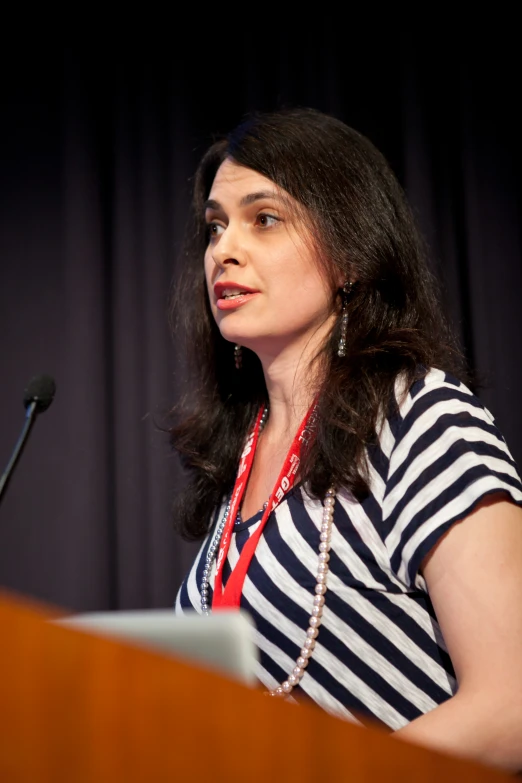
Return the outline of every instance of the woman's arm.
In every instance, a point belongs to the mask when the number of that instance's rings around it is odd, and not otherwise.
[[[451,528],[425,559],[422,569],[434,608],[456,672],[459,689],[453,698],[396,732],[393,736],[512,771],[522,770],[522,509],[498,494],[487,497],[471,515]]]

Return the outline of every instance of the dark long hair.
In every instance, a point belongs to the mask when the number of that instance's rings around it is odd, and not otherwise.
[[[322,352],[323,383],[319,393],[318,422],[314,443],[301,463],[301,480],[311,495],[323,499],[329,485],[344,486],[361,499],[368,490],[367,447],[375,441],[378,416],[389,409],[397,376],[403,373],[407,386],[433,366],[463,376],[464,364],[443,314],[436,280],[428,265],[422,240],[401,187],[384,157],[367,138],[332,116],[310,109],[288,109],[252,115],[224,138],[215,141],[203,157],[194,176],[192,212],[181,257],[182,279],[176,283],[171,312],[176,341],[184,335],[191,384],[183,400],[174,408],[170,439],[188,472],[189,482],[174,506],[175,524],[185,539],[197,539],[207,533],[211,511],[233,485],[239,457],[248,430],[261,403],[269,402],[262,369],[256,354],[243,348],[243,370],[235,370],[232,344],[222,337],[212,315],[206,289],[203,262],[207,239],[203,208],[219,165],[228,158],[263,175],[292,196],[315,225],[319,264],[326,260],[329,271],[357,281],[348,302],[349,325],[345,358],[337,356],[340,323],[335,324]]]

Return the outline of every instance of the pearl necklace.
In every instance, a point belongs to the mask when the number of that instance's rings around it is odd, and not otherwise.
[[[335,487],[330,487],[326,493],[323,510],[315,591],[309,624],[300,654],[296,661],[296,665],[287,679],[273,690],[269,690],[265,693],[270,696],[281,697],[290,694],[293,689],[298,686],[313,653],[322,619],[329,567],[328,563],[330,558],[331,534],[335,501]],[[230,500],[216,532],[214,539],[208,549],[200,586],[201,606],[202,613],[208,616],[210,612],[209,599],[209,576],[212,565],[217,553],[230,508]],[[265,407],[260,424],[260,432],[265,423],[269,411]]]

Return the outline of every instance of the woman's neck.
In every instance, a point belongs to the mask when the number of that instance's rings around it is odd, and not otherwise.
[[[303,361],[301,356],[299,361],[287,353],[279,355],[275,358],[269,359],[261,357],[269,399],[269,416],[264,431],[264,439],[272,441],[282,441],[293,438],[312,403],[320,385],[321,376],[319,360],[314,363]]]

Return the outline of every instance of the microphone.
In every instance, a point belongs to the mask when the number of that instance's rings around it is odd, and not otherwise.
[[[54,379],[48,375],[40,375],[34,377],[29,383],[24,393],[23,402],[26,412],[25,421],[17,443],[7,466],[0,480],[0,502],[14,469],[22,452],[32,427],[36,418],[37,414],[47,410],[54,398],[56,387]]]

